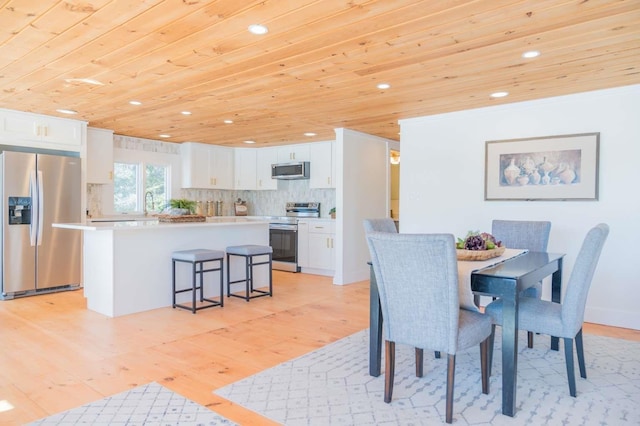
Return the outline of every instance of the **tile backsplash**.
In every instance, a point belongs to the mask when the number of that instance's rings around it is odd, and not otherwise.
[[[280,180],[278,184],[278,190],[253,191],[247,190],[243,191],[227,190],[181,189],[181,197],[197,201],[223,201],[223,215],[234,215],[233,203],[239,198],[247,203],[249,215],[258,216],[285,216],[285,206],[287,202],[321,202],[321,217],[329,217],[329,210],[335,206],[335,189],[309,189],[309,180]]]

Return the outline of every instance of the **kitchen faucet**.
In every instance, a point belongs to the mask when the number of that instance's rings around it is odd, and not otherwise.
[[[144,211],[144,215],[146,216],[148,215],[147,206],[147,201],[149,196],[151,196],[151,209],[152,211],[155,210],[154,201],[154,196],[152,191],[147,191],[145,194]]]

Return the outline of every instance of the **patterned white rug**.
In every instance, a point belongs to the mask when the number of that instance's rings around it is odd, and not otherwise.
[[[340,340],[315,351],[219,389],[215,393],[275,421],[289,426],[302,425],[430,425],[444,423],[446,376],[446,358],[436,359],[425,350],[425,377],[415,378],[414,349],[396,344],[396,369],[393,399],[390,404],[383,403],[384,373],[376,378],[368,375],[368,329]],[[457,355],[453,415],[453,423],[460,425],[640,425],[640,343],[592,335],[584,335],[587,380],[580,378],[576,359],[577,398],[570,398],[566,376],[563,343],[558,352],[549,350],[550,338],[537,334],[533,350],[526,348],[526,332],[519,335],[517,411],[513,418],[501,414],[501,361],[500,336],[497,332],[490,395],[481,394],[479,348],[473,348]]]
[[[153,382],[136,388],[34,422],[30,425],[92,425],[96,426],[127,425],[167,426],[171,425],[202,426],[236,425],[236,424],[206,408],[154,382]]]

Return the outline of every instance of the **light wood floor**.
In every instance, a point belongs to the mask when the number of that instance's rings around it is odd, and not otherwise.
[[[22,424],[154,381],[243,425],[273,424],[260,416],[214,395],[213,390],[308,352],[368,327],[368,281],[345,286],[334,286],[328,277],[274,271],[274,297],[254,299],[248,303],[241,299],[225,298],[225,307],[202,310],[195,315],[187,311],[167,308],[112,319],[87,310],[81,290],[0,302],[0,411],[10,405],[14,408],[0,412],[0,424],[13,425]],[[640,331],[586,324],[584,332],[640,341]]]

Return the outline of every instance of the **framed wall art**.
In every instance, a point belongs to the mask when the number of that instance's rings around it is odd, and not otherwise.
[[[485,200],[520,200],[525,201],[548,200],[598,200],[599,133],[563,135],[508,140],[487,141],[485,153]]]

